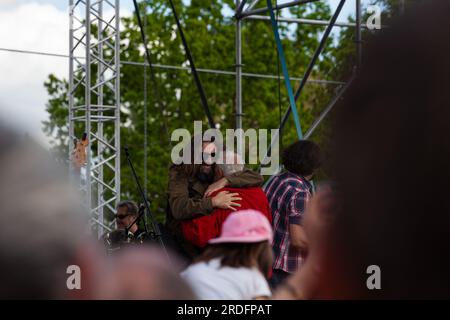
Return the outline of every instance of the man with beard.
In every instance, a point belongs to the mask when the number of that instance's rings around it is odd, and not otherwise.
[[[226,219],[234,210],[230,209],[214,208],[213,212],[208,215],[201,214],[191,219],[181,221],[183,235],[185,240],[200,248],[204,248],[208,245],[208,241],[212,239],[220,236],[223,223]],[[204,197],[213,197],[222,191],[228,191],[232,193],[239,193],[240,201],[239,211],[251,209],[259,212],[265,216],[271,224],[272,220],[271,209],[267,198],[262,188],[258,187],[232,188],[226,187],[210,193],[205,192]],[[245,169],[243,159],[236,153],[227,149],[224,153],[225,163],[218,164],[225,178]]]
[[[204,197],[204,193],[209,194],[225,187],[239,188],[248,187],[257,187],[261,186],[263,182],[263,178],[257,173],[247,169],[225,177],[217,165],[211,161],[203,160],[214,158],[216,150],[216,147],[213,142],[202,140],[203,163],[199,164],[188,164],[184,163],[177,165],[172,165],[169,170],[168,195],[169,206],[167,211],[166,224],[168,230],[179,247],[179,251],[190,260],[200,254],[200,249],[185,241],[181,228],[181,220],[191,219],[200,214],[208,215],[212,213],[214,208],[229,209],[234,210],[239,209],[240,204],[235,201],[241,200],[238,193],[234,192],[224,191],[218,193],[213,197]],[[193,138],[190,149],[194,150]]]

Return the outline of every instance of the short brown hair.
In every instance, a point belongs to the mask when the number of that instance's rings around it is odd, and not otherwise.
[[[204,252],[196,262],[206,261],[206,262],[216,258],[220,258],[221,264],[223,266],[227,266],[235,268],[244,267],[250,268],[257,267],[266,277],[272,267],[273,256],[272,255],[272,249],[268,241],[261,241],[263,242],[251,243],[225,243],[212,245],[208,246]]]

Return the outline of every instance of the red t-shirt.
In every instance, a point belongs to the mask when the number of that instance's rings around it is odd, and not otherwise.
[[[181,222],[183,235],[184,239],[198,247],[202,248],[206,246],[208,241],[219,236],[221,231],[222,224],[228,216],[233,211],[229,209],[221,209],[217,208],[209,215],[201,215],[189,220],[184,220]],[[267,217],[270,222],[272,222],[272,217],[269,204],[266,196],[264,192],[261,188],[224,188],[215,192],[211,195],[212,197],[222,191],[226,191],[238,193],[242,200],[237,201],[242,207],[236,207],[237,210],[253,209],[259,211]]]

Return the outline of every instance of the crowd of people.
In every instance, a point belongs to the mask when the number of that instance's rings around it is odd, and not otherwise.
[[[302,218],[313,192],[311,180],[322,162],[321,152],[318,146],[310,141],[297,141],[284,151],[282,161],[286,170],[273,177],[263,191],[263,177],[253,171],[244,168],[242,158],[230,150],[223,151],[227,163],[178,164],[169,168],[169,208],[167,221],[173,225],[179,224],[180,228],[173,227],[169,229],[174,239],[172,249],[185,258],[186,265],[190,265],[182,274],[200,296],[205,299],[221,298],[239,299],[269,298],[274,290],[291,274],[296,272],[300,269],[307,251],[307,242],[302,225]],[[210,141],[202,141],[202,152],[218,153],[222,152]],[[267,282],[270,278],[270,289]]]
[[[201,148],[204,155],[222,152],[229,163],[174,164],[169,168],[167,218],[162,229],[166,252],[158,245],[141,241],[143,231],[136,220],[140,209],[132,200],[118,203],[116,217],[118,230],[127,230],[126,238],[136,244],[107,253],[103,243],[89,235],[89,217],[75,191],[68,184],[63,170],[49,160],[45,152],[5,127],[0,127],[1,188],[0,239],[0,298],[86,299],[347,299],[450,298],[450,202],[447,194],[450,189],[450,111],[448,107],[450,78],[449,45],[445,40],[450,34],[450,2],[432,1],[418,10],[407,15],[367,41],[364,64],[355,81],[336,107],[331,159],[325,159],[319,147],[313,141],[298,141],[285,148],[282,155],[283,170],[263,186],[264,178],[243,165],[243,159],[231,150],[217,150],[214,141],[203,141]],[[329,161],[331,170],[329,182],[316,185],[311,181],[324,161]],[[81,285],[75,291],[68,288],[69,266],[77,266],[81,272]],[[368,267],[375,265],[380,269],[381,288],[368,287]],[[110,244],[116,240],[109,232],[102,240]]]

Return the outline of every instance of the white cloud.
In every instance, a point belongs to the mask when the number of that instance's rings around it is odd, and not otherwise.
[[[14,6],[18,4],[18,1],[16,0],[2,0],[0,3],[0,9],[13,7]]]
[[[2,120],[14,125],[19,130],[28,133],[45,144],[47,140],[42,131],[42,121],[46,119],[45,104],[47,100],[47,94],[43,84],[49,74],[54,73],[59,77],[67,77],[68,69],[68,59],[15,53],[0,52],[0,112]],[[68,14],[64,11],[60,11],[50,5],[30,3],[12,7],[6,10],[0,11],[0,47],[28,50],[52,52],[64,54],[68,53]]]
[[[43,85],[49,74],[53,73],[60,78],[68,78],[69,66],[68,59],[64,58],[6,52],[0,51],[0,119],[13,125],[20,131],[28,133],[44,144],[48,145],[48,140],[42,131],[42,121],[48,118],[45,108],[48,97],[47,93]],[[0,6],[0,47],[24,50],[39,51],[63,54],[68,54],[69,34],[69,25],[68,10],[59,10],[54,6],[49,4],[29,3],[18,3],[14,0],[0,0],[5,5]],[[122,10],[121,16],[130,15],[130,10]],[[110,15],[105,11],[105,16]]]

